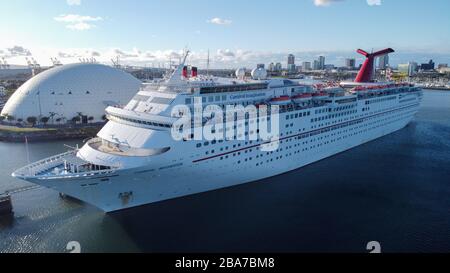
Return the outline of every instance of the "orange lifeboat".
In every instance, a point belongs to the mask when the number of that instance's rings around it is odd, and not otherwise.
[[[303,94],[298,94],[293,96],[292,99],[294,102],[298,103],[302,103],[310,101],[312,98],[312,94],[308,93],[301,93]]]
[[[286,96],[275,97],[277,98],[272,98],[270,101],[271,104],[278,105],[285,105],[291,103],[291,98],[289,96],[285,95]]]
[[[321,92],[323,91],[312,94],[313,99],[324,99],[329,97],[329,95],[325,92]]]
[[[267,106],[267,104],[263,103],[258,103],[254,105],[257,106],[255,107],[259,109],[261,107]]]

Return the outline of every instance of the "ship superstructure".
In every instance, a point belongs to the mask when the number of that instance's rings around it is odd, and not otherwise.
[[[94,139],[90,140],[81,148],[34,163],[14,172],[13,176],[56,190],[94,205],[107,212],[114,211],[258,180],[287,172],[352,148],[396,131],[406,126],[418,111],[422,98],[422,91],[417,87],[407,84],[365,82],[306,85],[296,81],[284,79],[266,79],[263,71],[254,70],[252,79],[246,78],[242,70],[238,70],[235,78],[225,79],[201,76],[194,73],[189,78],[183,61],[168,78],[144,86],[125,107],[108,107],[106,111],[109,121]],[[251,140],[249,136],[255,134],[252,124],[276,118],[269,115],[263,120],[244,115],[240,125],[234,120],[224,122],[223,130],[238,130],[239,126],[244,126],[243,134],[230,139],[201,140],[189,135],[180,140],[173,139],[172,127],[185,113],[173,112],[174,108],[181,105],[195,113],[195,102],[201,102],[203,109],[213,105],[225,110],[228,105],[256,106],[279,109],[278,120],[278,134],[271,140],[258,138]],[[199,124],[204,125],[211,120],[203,119]]]

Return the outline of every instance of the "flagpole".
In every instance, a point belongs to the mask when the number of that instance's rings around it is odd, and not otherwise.
[[[30,160],[29,149],[27,136],[25,136],[26,153],[27,157],[27,163],[30,164]]]

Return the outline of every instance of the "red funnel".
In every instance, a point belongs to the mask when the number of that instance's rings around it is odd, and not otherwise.
[[[367,82],[371,82],[372,80],[373,75],[375,58],[379,56],[380,56],[395,52],[392,48],[388,48],[374,53],[368,53],[362,49],[358,49],[357,52],[360,54],[365,56],[366,58],[365,62],[363,63],[362,67],[357,76],[355,80],[355,82],[362,83]]]

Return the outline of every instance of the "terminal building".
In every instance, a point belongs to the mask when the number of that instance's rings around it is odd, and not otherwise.
[[[49,124],[81,123],[102,122],[105,118],[105,108],[109,106],[126,105],[138,91],[141,85],[140,81],[122,70],[104,65],[91,63],[78,63],[54,67],[35,76],[20,86],[7,102],[0,115],[15,123],[26,122],[30,120],[43,121]]]

